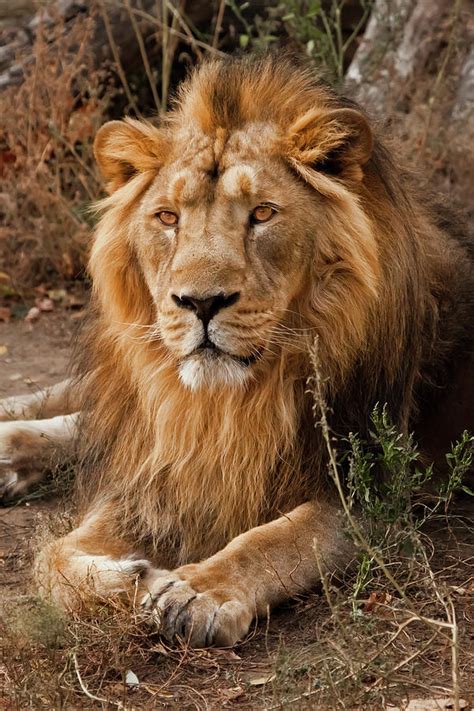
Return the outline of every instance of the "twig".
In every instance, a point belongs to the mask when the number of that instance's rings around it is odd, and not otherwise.
[[[75,670],[77,678],[79,682],[81,689],[86,696],[92,700],[98,701],[102,703],[108,704],[112,704],[118,708],[123,709],[124,707],[121,701],[114,701],[97,696],[93,694],[88,690],[83,681],[81,676],[77,659],[77,655],[73,652],[72,656],[74,663]]]
[[[199,52],[197,48],[201,48],[215,55],[223,57],[227,56],[226,54],[211,45],[196,38],[191,32],[187,34],[171,27],[168,27],[169,34],[173,35],[177,38],[187,42],[197,54],[198,58],[202,58],[202,53]],[[161,29],[163,29],[163,22],[158,18],[138,8],[131,8],[134,14],[147,20]]]
[[[63,143],[64,146],[70,151],[84,171],[90,175],[94,179],[96,183],[100,186],[101,184],[93,170],[84,162],[76,150],[74,146],[59,130],[53,123],[49,123],[48,127],[52,135]],[[93,195],[90,195],[91,199],[95,199]]]
[[[212,47],[216,49],[219,38],[220,33],[222,29],[222,24],[224,13],[226,1],[225,0],[221,0],[220,3],[215,25],[213,38],[212,41]]]
[[[124,0],[137,41],[139,48],[142,60],[154,100],[156,108],[159,114],[161,111],[161,103],[156,88],[156,84],[150,66],[142,34],[139,27],[134,14],[130,5],[130,0]]]
[[[189,26],[185,21],[183,15],[185,0],[181,0],[181,6],[179,11],[169,0],[166,0],[166,5],[173,15],[173,20],[172,28],[176,30],[176,22],[180,24],[185,34],[188,38],[191,45],[193,45],[195,39],[193,34]],[[202,58],[202,53],[197,49],[197,55],[199,60],[203,59]]]
[[[434,86],[428,101],[428,115],[425,122],[425,130],[424,135],[420,149],[420,153],[423,154],[427,141],[432,119],[434,105],[439,89],[440,85],[445,73],[448,62],[450,58],[454,43],[455,30],[461,9],[462,4],[462,0],[455,0],[452,11],[452,18],[453,26],[449,36],[448,42],[441,65],[435,80]]]
[[[104,0],[99,0],[99,5],[104,22],[106,32],[109,43],[116,65],[118,74],[130,105],[138,117],[141,117],[141,114],[136,103],[129,86],[120,58],[118,48],[114,39],[107,11],[105,5]]]
[[[168,39],[169,35],[168,14],[168,4],[166,0],[162,0],[161,12],[162,22],[162,67],[161,90],[161,106],[166,109],[168,89],[168,81],[169,77],[168,66]]]
[[[410,655],[406,657],[394,667],[390,669],[390,674],[398,671],[423,653],[427,649],[437,636],[438,632],[436,630],[425,644]],[[380,685],[381,682],[384,681],[384,677],[382,675],[368,688],[373,689]]]
[[[367,20],[369,16],[372,11],[372,0],[368,0],[363,6],[364,7],[362,15],[349,36],[344,42],[342,46],[342,56],[344,57],[347,50],[351,44],[358,36],[363,26]]]
[[[459,673],[459,656],[458,633],[458,629],[456,615],[454,605],[451,599],[449,599],[448,603],[450,610],[450,615],[452,623],[452,637],[451,648],[452,670],[453,695],[454,697],[454,711],[460,711],[460,696]]]
[[[320,11],[320,15],[326,34],[329,44],[335,65],[336,70],[339,76],[338,66],[339,68],[339,58],[336,46],[333,38],[333,34],[331,28],[327,15],[324,9],[321,7]]]

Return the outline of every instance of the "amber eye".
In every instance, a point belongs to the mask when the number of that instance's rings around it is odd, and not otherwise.
[[[161,221],[161,223],[167,226],[175,226],[178,222],[178,217],[174,212],[164,210],[156,213],[156,217]]]
[[[251,214],[251,218],[252,222],[257,223],[263,223],[268,221],[272,218],[276,211],[271,207],[267,205],[259,205],[253,210]]]

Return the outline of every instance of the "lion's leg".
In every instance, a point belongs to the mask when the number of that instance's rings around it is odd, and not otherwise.
[[[43,420],[23,420],[0,423],[0,498],[13,496],[25,491],[33,484],[41,480],[45,474],[55,455],[59,454],[66,459],[71,451],[76,429],[78,413],[69,415],[59,416]]]
[[[87,516],[79,527],[66,536],[49,543],[39,554],[35,563],[35,575],[41,594],[67,610],[76,610],[94,600],[132,592],[139,576],[151,568],[150,563],[117,536],[113,529],[114,512],[106,506],[96,508]]]
[[[17,420],[28,420],[54,417],[60,415],[67,415],[75,412],[80,409],[79,394],[76,387],[71,385],[71,380],[65,380],[57,384],[31,394],[10,397],[0,400],[0,421]]]
[[[189,639],[190,645],[198,647],[214,644],[226,646],[234,644],[246,634],[255,616],[264,616],[268,609],[296,595],[309,590],[318,582],[320,565],[329,572],[347,566],[353,556],[354,550],[343,534],[339,512],[332,506],[311,502],[300,506],[287,515],[269,523],[253,529],[235,538],[222,550],[203,562],[184,566],[168,574],[161,574],[151,571],[142,582],[150,588],[142,600],[142,605],[163,634],[170,639],[177,635]]]

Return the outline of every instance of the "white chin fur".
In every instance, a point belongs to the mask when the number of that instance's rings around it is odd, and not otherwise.
[[[204,354],[198,354],[188,357],[182,362],[179,368],[179,375],[182,383],[187,387],[195,391],[201,388],[216,389],[224,386],[241,387],[246,383],[251,376],[250,368],[225,355],[216,356]]]

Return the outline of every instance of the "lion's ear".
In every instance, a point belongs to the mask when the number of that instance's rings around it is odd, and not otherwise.
[[[290,156],[293,162],[297,162],[303,166],[328,175],[359,182],[363,175],[361,167],[368,161],[372,153],[373,141],[372,132],[366,119],[358,110],[347,108],[342,108],[329,111],[311,111],[298,118],[291,127],[289,132],[290,148]]]
[[[159,168],[165,158],[165,141],[162,131],[148,123],[128,118],[123,121],[111,121],[102,126],[97,133],[94,143],[94,153],[103,176],[107,182],[108,191],[112,192],[120,187],[137,174],[145,171]]]

